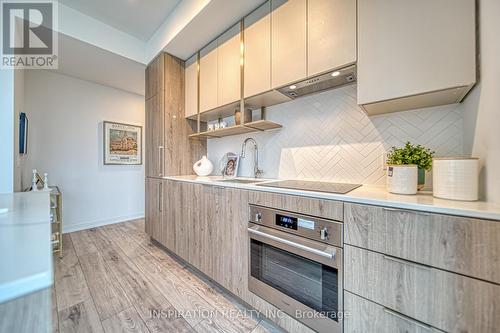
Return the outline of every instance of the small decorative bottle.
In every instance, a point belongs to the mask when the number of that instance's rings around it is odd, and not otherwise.
[[[44,191],[49,191],[50,189],[48,183],[48,174],[46,173],[44,173]]]
[[[33,169],[32,184],[32,189],[30,190],[34,191],[38,191],[37,182],[37,170],[35,169]]]

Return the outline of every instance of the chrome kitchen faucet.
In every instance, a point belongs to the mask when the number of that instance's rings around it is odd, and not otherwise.
[[[252,141],[254,145],[254,178],[258,178],[263,174],[263,170],[259,169],[258,160],[258,148],[257,143],[254,138],[248,137],[250,138],[245,139],[242,145],[242,148],[240,156],[241,158],[245,158],[245,155],[246,145],[248,141]]]

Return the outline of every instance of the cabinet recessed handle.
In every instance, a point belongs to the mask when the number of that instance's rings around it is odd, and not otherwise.
[[[163,183],[160,182],[158,188],[158,206],[159,212],[162,212],[163,210]]]
[[[416,214],[424,216],[429,216],[432,214],[428,213],[419,211],[408,210],[404,209],[391,208],[387,207],[382,207],[382,208],[384,211],[395,212],[407,213]]]
[[[433,331],[432,327],[424,324],[412,319],[393,311],[386,308],[384,308],[383,311],[388,314],[397,318],[415,325],[424,329],[430,332],[431,331]]]
[[[163,174],[163,156],[162,151],[163,153],[164,146],[158,146],[158,166],[159,176],[162,176]]]
[[[411,262],[410,262],[400,259],[385,255],[382,257],[386,260],[393,261],[407,266],[411,266],[417,268],[429,271],[431,269],[427,266],[423,265]]]

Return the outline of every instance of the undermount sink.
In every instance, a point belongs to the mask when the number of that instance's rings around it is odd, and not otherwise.
[[[227,182],[235,183],[248,184],[264,182],[264,180],[252,179],[242,179],[237,178],[233,179],[224,179],[220,181]]]

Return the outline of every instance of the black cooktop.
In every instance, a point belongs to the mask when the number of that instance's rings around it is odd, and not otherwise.
[[[261,186],[281,188],[301,190],[320,192],[341,194],[345,194],[363,185],[360,184],[336,183],[329,182],[294,180],[284,180],[282,181],[277,181],[273,182],[261,183],[256,184],[257,186]]]

